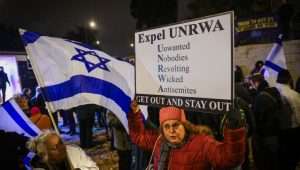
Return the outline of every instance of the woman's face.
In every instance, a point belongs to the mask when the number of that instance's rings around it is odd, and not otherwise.
[[[52,135],[50,136],[49,136],[46,142],[47,149],[48,153],[48,158],[50,162],[59,162],[63,161],[66,157],[66,148],[61,139],[56,135]]]
[[[185,129],[182,123],[178,120],[167,120],[163,122],[162,127],[163,132],[164,136],[167,140],[169,142],[172,144],[178,144],[182,143],[183,140],[185,136]]]

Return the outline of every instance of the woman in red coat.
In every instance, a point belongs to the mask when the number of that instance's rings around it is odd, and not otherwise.
[[[209,135],[194,135],[187,127],[185,117],[183,110],[175,107],[165,107],[161,109],[159,114],[160,124],[160,132],[148,130],[145,130],[141,112],[136,102],[133,102],[131,106],[132,112],[128,114],[130,136],[133,143],[137,144],[141,148],[152,152],[152,156],[154,161],[154,170],[211,170],[212,168],[217,169],[227,169],[236,167],[242,163],[244,159],[246,130],[236,121],[232,121],[232,123],[228,123],[232,129],[226,128],[224,130],[224,141],[222,142],[217,141]]]

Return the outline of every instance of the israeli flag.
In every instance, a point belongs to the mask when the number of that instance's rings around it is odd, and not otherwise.
[[[270,86],[274,87],[276,83],[278,73],[283,69],[287,69],[286,60],[286,58],[284,52],[282,41],[282,35],[279,35],[279,36],[276,42],[273,46],[271,50],[266,58],[264,68],[263,66],[263,71],[265,79],[267,80]]]
[[[36,33],[23,30],[19,30],[34,72],[46,101],[46,103],[50,108],[52,112],[61,109],[67,109],[86,104],[96,104],[107,108],[115,113],[128,132],[128,125],[127,114],[130,110],[130,104],[135,94],[134,73],[134,67],[129,63],[114,58],[103,52],[82,43],[70,40],[45,36],[41,36]]]
[[[37,135],[41,133],[40,129],[29,119],[16,103],[13,99],[11,99],[4,103],[0,108],[0,129],[9,132],[15,132],[19,134],[23,134],[28,137],[31,138],[36,137]]]

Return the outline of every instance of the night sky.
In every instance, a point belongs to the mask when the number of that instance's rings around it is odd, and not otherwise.
[[[60,37],[64,36],[69,30],[75,30],[75,26],[84,26],[88,27],[88,22],[93,19],[97,24],[98,35],[97,36],[101,43],[101,48],[107,53],[113,56],[122,57],[133,55],[134,49],[130,47],[130,43],[134,41],[135,22],[134,18],[130,15],[130,0],[0,0],[0,23],[10,26],[14,26],[41,33],[43,35],[48,35]]]

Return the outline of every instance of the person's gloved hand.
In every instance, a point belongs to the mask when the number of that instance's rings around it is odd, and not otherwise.
[[[245,113],[243,109],[242,109],[238,103],[239,102],[235,102],[235,107],[232,112],[228,113],[227,116],[227,120],[226,124],[227,128],[233,129],[240,128],[244,126],[245,126],[246,122],[245,117]]]
[[[140,109],[138,104],[137,104],[136,100],[133,100],[131,103],[131,109],[134,114],[138,113]]]

